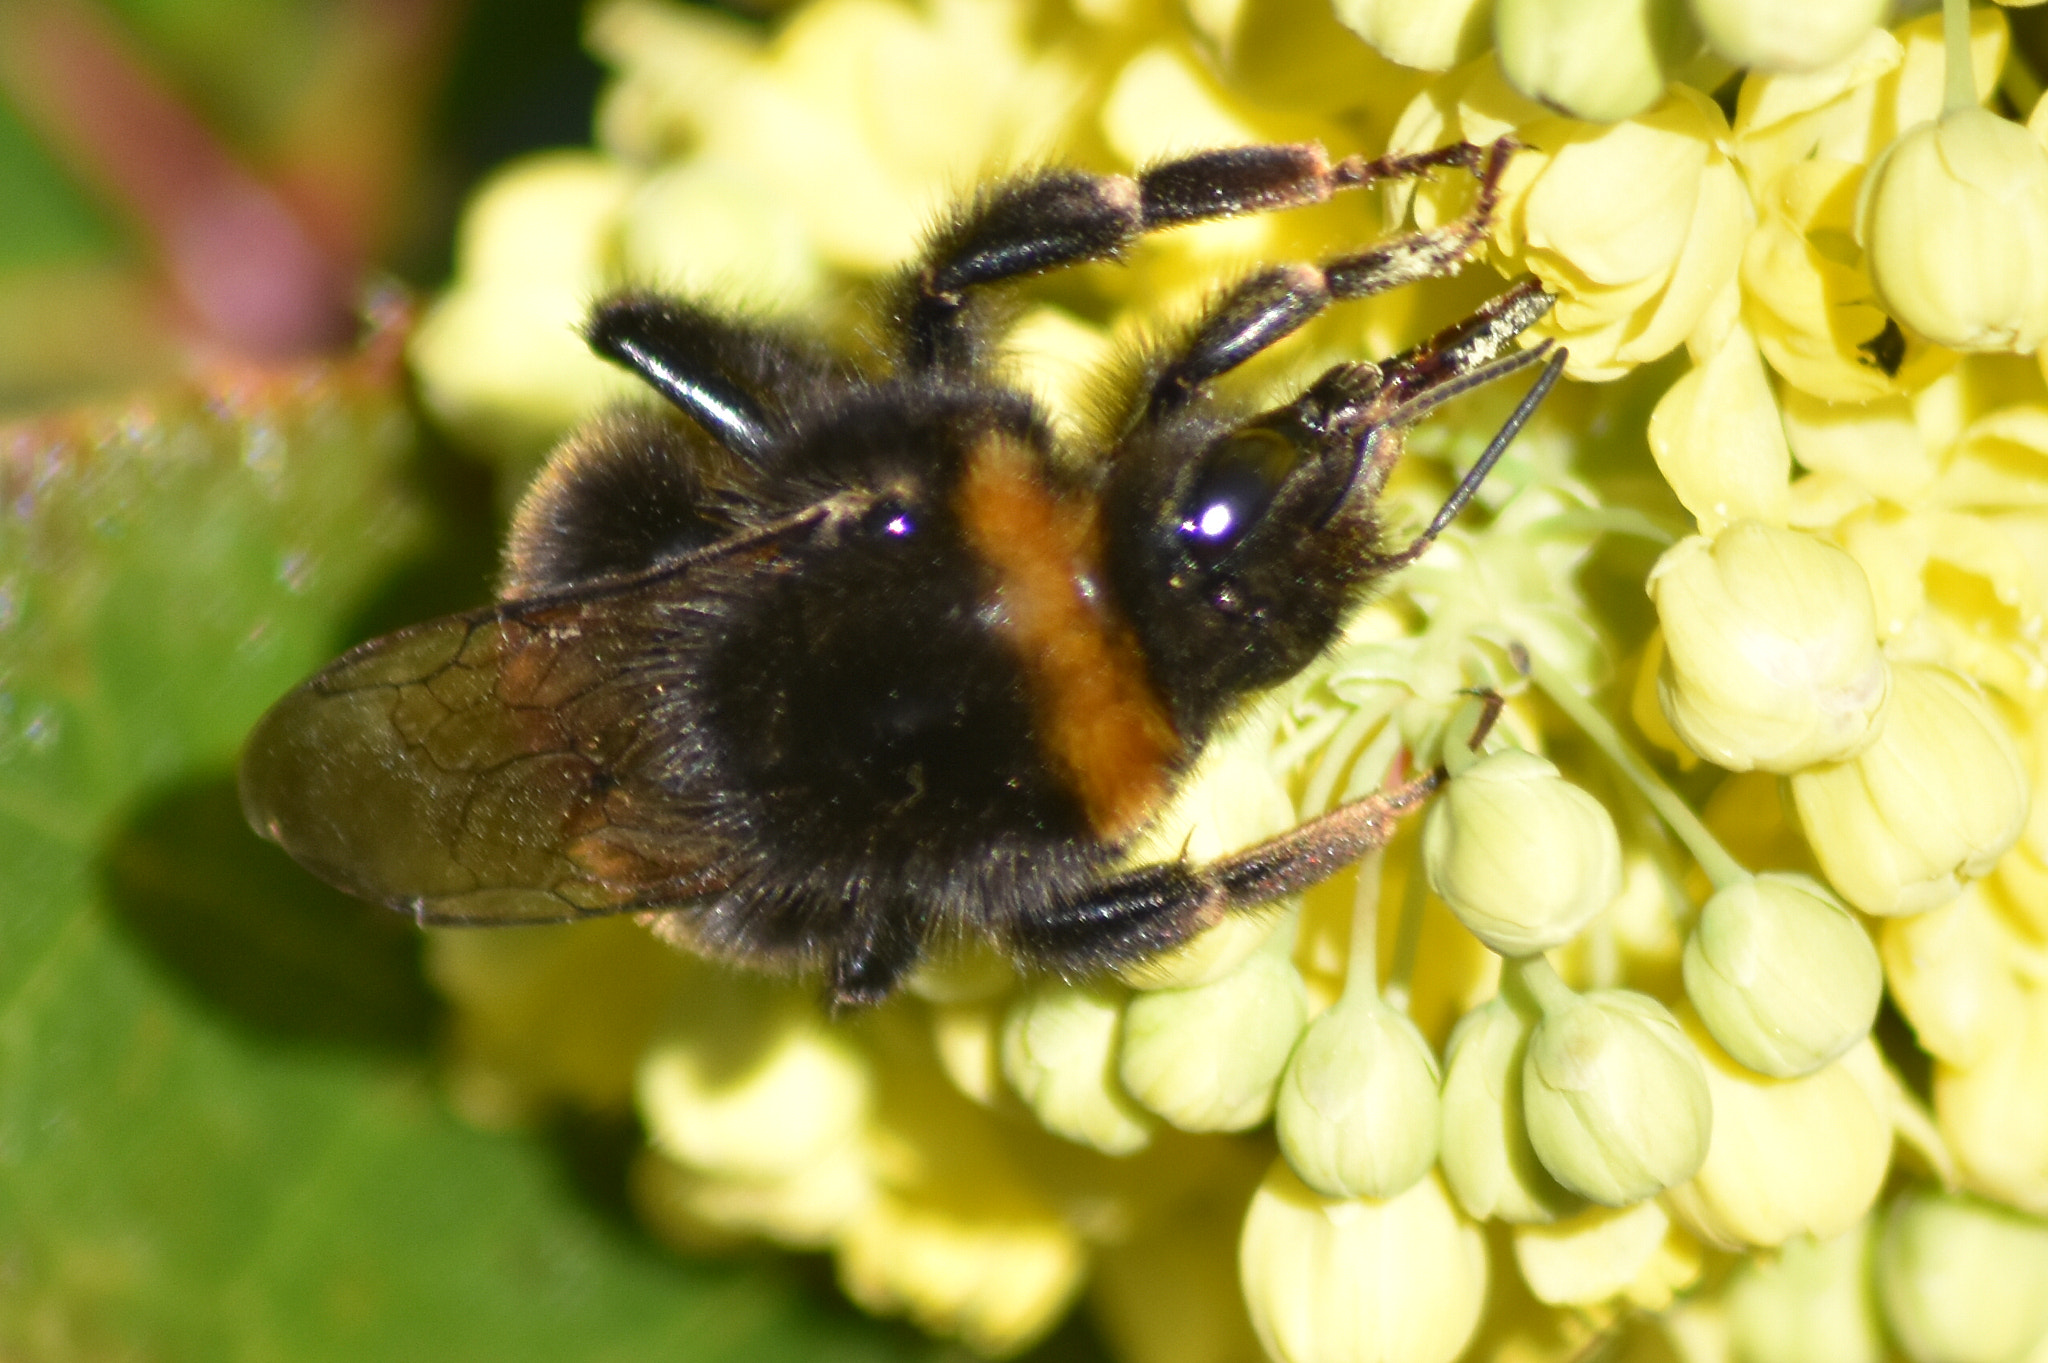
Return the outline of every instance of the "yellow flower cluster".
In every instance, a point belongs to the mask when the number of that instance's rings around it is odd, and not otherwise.
[[[2048,1351],[2048,778],[2048,102],[2023,127],[1985,104],[2010,60],[2003,17],[1962,3],[1887,30],[1872,0],[1187,0],[807,0],[761,27],[654,0],[610,0],[594,12],[590,41],[616,73],[597,117],[600,147],[507,168],[469,209],[455,281],[414,341],[423,394],[449,426],[518,466],[626,385],[575,341],[582,309],[608,287],[655,284],[809,321],[857,345],[859,284],[908,261],[933,214],[985,175],[1054,158],[1114,170],[1207,145],[1316,138],[1340,154],[1519,138],[1486,254],[1502,275],[1533,273],[1560,300],[1543,329],[1571,349],[1570,377],[1481,492],[1482,505],[1354,621],[1331,654],[1222,741],[1140,855],[1213,857],[1381,786],[1402,755],[1453,770],[1449,791],[1381,856],[1277,911],[1241,918],[1119,979],[1031,980],[973,954],[924,969],[905,997],[853,1021],[827,1021],[802,985],[751,979],[675,955],[628,922],[436,938],[435,971],[456,1004],[455,1093],[469,1112],[501,1121],[554,1101],[636,1106],[650,1137],[635,1186],[649,1224],[687,1248],[752,1237],[831,1252],[850,1296],[996,1355],[1027,1346],[1084,1294],[1113,1349],[1133,1363],[1579,1357],[1604,1334],[1620,1358],[2014,1360]],[[1012,369],[1058,413],[1085,422],[1092,374],[1253,261],[1330,258],[1409,221],[1431,227],[1469,206],[1470,180],[1447,176],[1309,210],[1193,228],[1025,291]],[[1485,266],[1326,317],[1247,376],[1277,390],[1334,361],[1398,349],[1501,286]],[[1484,394],[1419,431],[1390,495],[1393,519],[1424,514],[1497,423],[1503,400]],[[1492,738],[1471,752],[1476,688],[1508,697]],[[1885,997],[1906,1027],[1871,1031]]]

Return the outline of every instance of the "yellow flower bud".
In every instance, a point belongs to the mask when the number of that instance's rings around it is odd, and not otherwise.
[[[1490,44],[1493,0],[1336,0],[1335,9],[1338,19],[1391,61],[1423,70],[1443,71],[1483,53]]]
[[[1881,22],[1888,7],[1887,0],[1805,0],[1790,6],[1767,0],[1690,0],[1690,10],[1711,48],[1736,66],[1770,72],[1805,72],[1827,67],[1849,56]]]
[[[728,977],[720,982],[707,974],[703,989],[690,991],[673,1028],[643,1053],[637,1080],[638,1106],[654,1147],[686,1166],[704,1172],[758,1180],[790,1176],[856,1138],[871,1104],[872,1079],[865,1055],[841,1029],[830,1026],[810,1003],[755,980]]]
[[[1941,345],[1960,350],[2031,351],[2048,339],[2048,150],[2023,127],[1981,108],[1967,106],[1907,130],[1874,162],[1863,184],[1857,211],[1857,237],[1865,252],[1873,282],[1890,312],[1903,324]]]
[[[1664,659],[1659,678],[1659,698],[1672,728],[1701,756],[1733,770],[1795,771],[1818,762],[1850,758],[1875,740],[1889,672],[1878,648],[1872,596],[1863,571],[1849,555],[1812,535],[1744,521],[1709,538],[1693,536],[1668,549],[1651,572],[1648,587],[1664,630]]]
[[[1789,502],[1790,455],[1784,425],[1752,335],[1738,324],[1705,361],[1682,376],[1666,393],[1651,415],[1647,438],[1660,471],[1704,533],[1713,534],[1732,521],[1755,519],[1782,524]]]
[[[2022,988],[2008,965],[2011,930],[2002,923],[1986,885],[1973,882],[1951,903],[1925,913],[1881,920],[1878,943],[1892,1000],[1911,1026],[1921,1049],[1950,1066],[1966,1069],[1979,1063],[1996,1043],[2017,1034],[2021,1028]]]
[[[1440,1104],[1436,1061],[1415,1023],[1374,995],[1347,995],[1308,1026],[1288,1063],[1275,1107],[1276,1130],[1283,1154],[1303,1182],[1325,1196],[1389,1198],[1408,1190],[1437,1159]]]
[[[1910,506],[1937,474],[1934,451],[1914,420],[1913,403],[1904,397],[1889,397],[1861,403],[1827,402],[1789,385],[1782,393],[1784,428],[1793,454],[1804,468],[1848,480],[1865,493]]]
[[[1960,892],[1966,879],[1986,874],[2018,837],[2028,810],[2029,784],[2011,736],[1985,697],[1965,679],[1944,668],[1922,665],[1894,666],[1892,694],[1877,742],[1854,759],[1801,771],[1790,779],[1800,822],[1820,864],[1835,888],[1857,909],[1879,915],[1921,912],[1947,902]]]
[[[1600,122],[1620,121],[1642,112],[1661,99],[1675,69],[1697,53],[1701,40],[1681,0],[1495,0],[1496,54],[1509,81],[1526,96],[1585,120]]]
[[[1055,1325],[1081,1284],[1086,1264],[1085,1248],[1063,1219],[1049,1209],[1012,1204],[991,1194],[971,1209],[943,1199],[885,1195],[840,1236],[836,1258],[840,1285],[857,1304],[876,1314],[906,1313],[924,1330],[961,1337],[970,1348],[991,1355],[1018,1351]]]
[[[715,1175],[684,1167],[650,1151],[635,1162],[631,1188],[635,1207],[664,1239],[686,1250],[701,1249],[706,1238],[739,1234],[760,1235],[788,1247],[812,1250],[828,1249],[842,1230],[868,1210],[876,1187],[865,1149],[849,1144],[780,1177],[756,1178]]]
[[[2019,991],[2020,1006],[2007,1031],[1996,1034],[1982,1054],[1963,1067],[1937,1063],[1934,1081],[1934,1109],[1939,1128],[1971,1188],[2034,1213],[2048,1215],[2048,993],[2037,986]]]
[[[1531,1144],[1546,1169],[1565,1187],[1603,1206],[1621,1206],[1657,1194],[1692,1177],[1706,1157],[1712,1123],[1711,1100],[1700,1057],[1668,1010],[1647,996],[1620,990],[1600,990],[1548,1007],[1529,1040],[1523,1068],[1523,1107]]]
[[[1240,1275],[1254,1328],[1268,1355],[1279,1363],[1449,1363],[1462,1352],[1477,1326],[1486,1299],[1487,1259],[1483,1234],[1458,1212],[1436,1177],[1425,1177],[1396,1199],[1325,1199],[1302,1184],[1284,1160],[1276,1160],[1246,1215],[1240,1247]]]
[[[1753,1255],[1738,1264],[1726,1289],[1734,1356],[1748,1363],[1882,1363],[1888,1354],[1868,1273],[1873,1224],[1867,1217],[1845,1233],[1823,1241],[1803,1236],[1788,1240],[1773,1259]]]
[[[1694,1016],[1683,1019],[1689,1036],[1703,1058],[1714,1115],[1708,1154],[1694,1178],[1666,1193],[1665,1204],[1699,1237],[1722,1248],[1774,1247],[1797,1235],[1833,1236],[1847,1230],[1872,1207],[1888,1170],[1892,1143],[1891,1090],[1875,1048],[1867,1040],[1825,1069],[1796,1080],[1770,1080],[1732,1061],[1710,1038]]]
[[[1743,253],[1740,268],[1746,319],[1766,360],[1786,381],[1829,402],[1861,402],[1910,391],[1926,384],[1954,359],[1952,354],[1911,333],[1901,336],[1875,302],[1862,254],[1854,249],[1855,204],[1863,167],[1845,160],[1797,159],[1758,187],[1756,202],[1760,220]]]
[[[1113,1155],[1131,1154],[1147,1145],[1152,1137],[1152,1120],[1125,1091],[1116,1074],[1116,1057],[1122,1025],[1123,994],[1104,987],[1043,983],[1013,1001],[1004,1019],[1001,1041],[1002,1070],[1006,1079],[1044,1126],[1059,1135]]]
[[[1590,1306],[1632,1291],[1648,1272],[1653,1279],[1640,1289],[1651,1298],[1647,1309],[1659,1309],[1669,1301],[1671,1284],[1662,1281],[1658,1260],[1672,1234],[1671,1216],[1654,1200],[1646,1200],[1623,1209],[1587,1208],[1553,1225],[1516,1227],[1513,1240],[1515,1264],[1536,1299],[1552,1306]],[[1697,1253],[1686,1256],[1691,1272],[1680,1266],[1681,1277],[1697,1275]]]
[[[1563,779],[1554,763],[1520,749],[1505,749],[1484,756],[1458,775],[1430,809],[1421,841],[1430,884],[1463,925],[1491,949],[1505,956],[1527,956],[1567,942],[1613,900],[1620,887],[1620,847],[1611,816],[1590,794]]]
[[[1581,1206],[1580,1199],[1560,1185],[1543,1166],[1530,1143],[1522,1109],[1522,1071],[1531,1022],[1498,995],[1460,1020],[1451,1035],[1443,1090],[1441,1164],[1445,1179],[1463,1209],[1475,1219],[1544,1224]]]
[[[1895,1340],[1912,1363],[1972,1363],[2026,1359],[2048,1333],[2048,1224],[1971,1197],[1920,1190],[1906,1193],[1893,1205],[1879,1242],[1875,1265],[1877,1295]]]
[[[1276,1086],[1307,1020],[1307,994],[1299,972],[1284,954],[1262,950],[1220,981],[1188,989],[1172,989],[1136,994],[1125,1007],[1118,1071],[1124,1090],[1144,1106],[1184,1131],[1242,1131],[1263,1122],[1273,1109]]]
[[[497,173],[467,208],[456,249],[456,285],[429,310],[411,339],[410,356],[423,398],[438,419],[479,447],[537,453],[575,421],[634,390],[630,379],[591,353],[578,334],[592,298],[612,283],[608,255],[610,237],[636,183],[630,171],[592,153],[550,152],[524,159]]]
[[[1570,351],[1568,375],[1591,380],[1614,379],[1684,343],[1729,296],[1755,215],[1740,175],[1724,149],[1729,135],[1725,118],[1710,98],[1681,84],[1641,116],[1603,127],[1557,117],[1512,91],[1493,63],[1481,62],[1449,74],[1410,104],[1392,133],[1390,150],[1411,151],[1464,138],[1482,142],[1512,131],[1529,145],[1510,164],[1493,238],[1495,251],[1533,273],[1560,299],[1541,327]],[[1443,221],[1469,204],[1469,193],[1446,180],[1414,189],[1415,221],[1424,227]]]
[[[1784,873],[1767,873],[1717,891],[1704,907],[1682,957],[1686,993],[1709,1033],[1734,1060],[1758,1073],[1783,1078],[1809,1074],[1835,1060],[1868,1035],[1882,995],[1884,974],[1866,929],[1827,891],[1807,877]]]

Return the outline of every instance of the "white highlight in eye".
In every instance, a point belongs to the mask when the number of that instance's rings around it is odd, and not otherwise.
[[[1201,515],[1197,524],[1197,528],[1200,534],[1207,538],[1215,539],[1221,537],[1230,530],[1235,519],[1232,510],[1228,504],[1219,502],[1208,507]]]

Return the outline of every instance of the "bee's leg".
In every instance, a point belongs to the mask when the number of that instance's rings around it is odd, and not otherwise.
[[[859,906],[849,930],[835,950],[829,966],[825,1002],[835,1011],[865,1008],[880,1004],[893,993],[902,976],[918,963],[924,949],[916,914],[899,909],[891,911],[872,905]]]
[[[598,302],[584,331],[593,350],[633,371],[688,416],[725,449],[757,466],[768,458],[790,429],[778,394],[806,393],[847,378],[843,364],[815,344],[766,326],[735,320],[684,300],[650,293],[624,293]]]
[[[933,237],[905,286],[906,361],[915,369],[962,370],[978,363],[983,339],[973,296],[984,286],[1090,260],[1112,257],[1146,232],[1197,222],[1322,202],[1337,192],[1451,166],[1480,174],[1485,213],[1490,213],[1499,176],[1516,144],[1504,138],[1486,148],[1462,143],[1417,154],[1331,161],[1316,144],[1282,144],[1219,149],[1155,165],[1129,177],[1059,169],[997,185]],[[1366,291],[1377,292],[1425,273],[1440,273],[1469,250],[1483,230],[1449,224],[1341,263],[1342,288],[1364,273],[1386,278]],[[1283,315],[1298,303],[1283,300],[1266,305]],[[1389,250],[1400,256],[1398,263],[1379,260]],[[1250,300],[1240,310],[1255,310],[1260,301]]]
[[[1170,358],[1153,373],[1141,415],[1152,420],[1184,404],[1207,384],[1294,332],[1335,302],[1360,299],[1454,272],[1484,238],[1498,203],[1500,178],[1516,145],[1504,139],[1485,148],[1478,166],[1479,193],[1470,211],[1437,227],[1400,236],[1360,253],[1317,264],[1297,263],[1265,269],[1242,281],[1213,304]],[[1502,336],[1502,342],[1533,320],[1533,315]],[[1546,295],[1537,316],[1551,304]]]
[[[1020,959],[1064,971],[1083,973],[1142,959],[1181,943],[1221,921],[1229,911],[1255,906],[1319,883],[1390,840],[1401,817],[1437,789],[1446,777],[1438,770],[1323,815],[1256,846],[1208,864],[1162,863],[1130,870],[1099,883],[1089,893],[1044,914],[1011,924],[1010,936]]]

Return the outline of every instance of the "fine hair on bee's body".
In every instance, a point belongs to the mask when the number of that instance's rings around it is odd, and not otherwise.
[[[880,1001],[935,942],[979,936],[1027,966],[1077,973],[1132,960],[1180,943],[1227,913],[1312,884],[1379,844],[1441,778],[1431,772],[1216,863],[1122,866],[1217,730],[1253,696],[1307,667],[1374,585],[1428,547],[1558,375],[1561,353],[1423,535],[1390,550],[1374,509],[1407,427],[1451,396],[1544,358],[1511,345],[1551,301],[1523,283],[1424,344],[1386,361],[1338,365],[1279,408],[1239,412],[1214,397],[1211,382],[1339,302],[1453,271],[1484,235],[1511,142],[1333,164],[1312,144],[1204,152],[1125,177],[1048,170],[988,189],[935,235],[889,305],[896,350],[884,367],[859,366],[802,333],[656,294],[622,294],[594,310],[590,343],[644,378],[675,410],[623,410],[598,419],[558,450],[517,513],[498,604],[372,640],[286,696],[251,736],[241,782],[251,823],[333,884],[438,922],[518,923],[637,911],[667,938],[720,958],[821,973],[835,1005]],[[1309,203],[1376,180],[1443,168],[1471,171],[1480,193],[1466,216],[1335,261],[1269,267],[1237,283],[1133,385],[1109,449],[1066,450],[1036,400],[996,377],[988,285],[1118,253],[1143,233],[1187,222]]]

